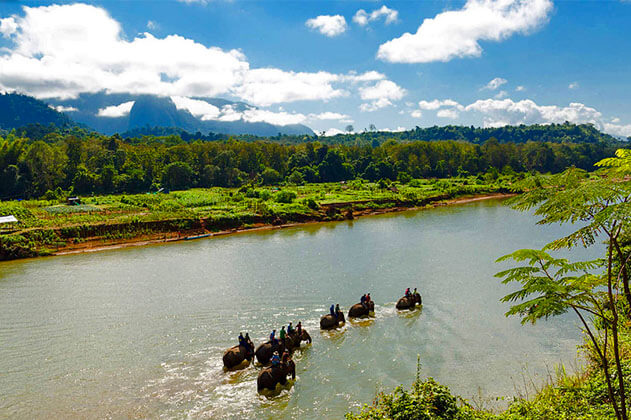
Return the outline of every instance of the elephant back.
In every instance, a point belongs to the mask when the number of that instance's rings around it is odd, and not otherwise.
[[[281,355],[284,350],[284,346],[279,341],[279,344],[272,345],[269,341],[263,344],[262,344],[256,349],[255,354],[257,361],[261,364],[265,365],[269,363],[274,351],[278,351]]]
[[[322,316],[320,322],[320,328],[324,330],[336,328],[341,324],[345,322],[344,314],[340,312],[337,318],[333,315],[329,314]]]
[[[369,310],[362,305],[361,303],[356,303],[358,304],[353,305],[349,310],[348,316],[349,318],[365,316],[369,314]]]
[[[232,368],[240,364],[246,359],[247,353],[246,349],[243,346],[237,345],[226,350],[223,356],[223,363],[226,368]]]

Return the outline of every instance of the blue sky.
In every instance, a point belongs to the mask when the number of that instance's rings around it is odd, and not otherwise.
[[[0,2],[0,90],[18,90],[59,105],[85,92],[146,93],[171,96],[177,105],[204,119],[242,119],[278,123],[303,123],[318,131],[336,132],[351,123],[358,132],[373,123],[380,130],[451,124],[486,126],[523,123],[590,122],[615,135],[631,136],[631,1],[476,0],[458,1],[273,1],[212,0],[201,1]],[[217,108],[202,101],[206,96],[245,101],[257,107],[244,113]],[[129,112],[131,104],[114,104],[102,113],[104,119]]]

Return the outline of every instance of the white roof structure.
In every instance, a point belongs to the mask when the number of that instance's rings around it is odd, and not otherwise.
[[[8,215],[10,216],[0,216],[0,224],[6,223],[17,222],[19,221],[12,215]]]

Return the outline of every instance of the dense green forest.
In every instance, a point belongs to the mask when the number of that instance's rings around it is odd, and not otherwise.
[[[546,142],[502,143],[493,137],[480,145],[463,141],[413,141],[399,142],[393,139],[374,146],[368,143],[330,145],[316,141],[297,144],[284,144],[268,140],[244,141],[233,139],[220,141],[184,140],[179,136],[173,136],[124,139],[117,135],[111,136],[90,135],[78,128],[73,132],[52,131],[38,141],[11,133],[0,138],[0,198],[30,198],[43,196],[47,191],[59,188],[79,194],[127,192],[142,192],[157,188],[182,189],[193,187],[234,187],[249,183],[269,185],[282,183],[301,184],[307,182],[334,182],[359,178],[373,181],[381,179],[407,181],[413,178],[444,177],[474,175],[490,172],[507,173],[527,171],[558,172],[570,166],[591,170],[593,163],[613,153],[619,143],[611,142],[554,143]]]

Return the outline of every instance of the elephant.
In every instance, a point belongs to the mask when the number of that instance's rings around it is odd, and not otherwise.
[[[278,366],[273,366],[262,369],[259,374],[257,380],[257,388],[260,393],[263,389],[274,390],[277,384],[285,385],[287,382],[287,376],[291,374],[292,379],[295,379],[295,363],[290,359],[286,365],[281,364]]]
[[[225,350],[223,357],[224,368],[231,369],[241,364],[246,359],[249,363],[255,355],[252,351],[248,352],[244,346],[238,345]]]
[[[374,301],[369,301],[366,307],[360,303],[353,305],[350,309],[348,315],[349,318],[354,318],[358,317],[369,316],[370,312],[374,312]]]
[[[311,344],[312,340],[310,336],[306,330],[302,329],[300,335],[295,331],[290,334],[287,334],[285,341],[286,346],[289,351],[293,351],[294,349],[299,348],[302,341],[306,341]]]
[[[328,314],[321,317],[320,322],[320,328],[323,330],[327,330],[339,327],[345,323],[345,318],[343,312],[338,312],[337,317],[331,314]]]
[[[265,365],[269,364],[274,351],[278,351],[279,355],[282,355],[285,350],[285,346],[283,345],[282,341],[278,340],[274,345],[269,341],[263,344],[259,345],[255,352],[256,359],[260,364]]]
[[[396,305],[396,309],[407,309],[414,310],[417,304],[422,306],[422,299],[420,294],[418,293],[408,297],[403,297],[399,299]]]

